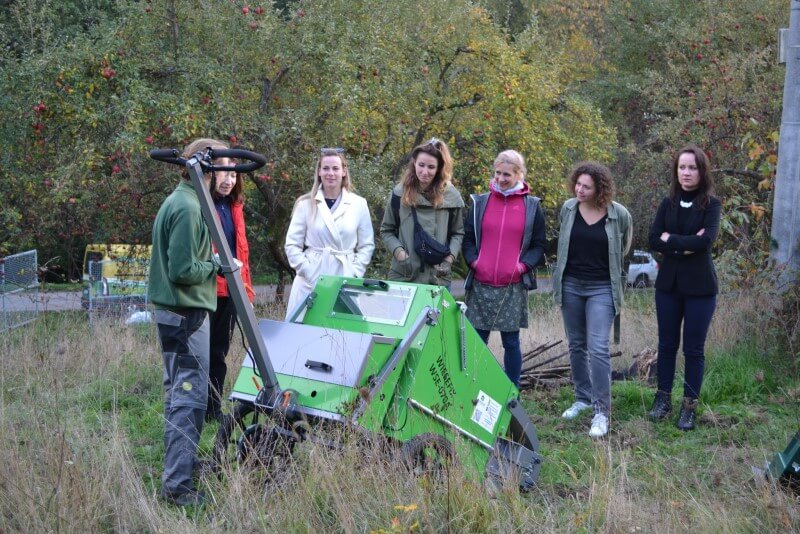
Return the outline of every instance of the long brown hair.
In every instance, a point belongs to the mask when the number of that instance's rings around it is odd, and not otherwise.
[[[245,174],[237,172],[236,175],[236,181],[232,189],[227,198],[229,198],[232,204],[243,204],[245,200],[244,189],[243,183],[245,178]],[[245,145],[234,145],[230,148],[237,149],[246,149]],[[220,197],[215,191],[212,191],[212,195],[215,199]]]
[[[211,193],[214,200],[225,198],[229,199],[231,204],[240,204],[244,203],[244,195],[243,186],[244,174],[236,172],[236,181],[231,191],[227,196],[223,196],[218,193],[215,187]]]
[[[438,207],[443,203],[445,190],[451,182],[452,174],[452,161],[448,146],[442,141],[434,137],[427,142],[416,147],[412,150],[408,164],[400,180],[403,187],[402,203],[407,206],[412,207],[417,205],[420,196],[425,196],[434,207]],[[420,153],[425,153],[436,158],[438,163],[436,174],[426,194],[423,190],[416,174],[415,164]]]
[[[672,179],[670,189],[670,198],[673,204],[677,204],[680,199],[682,189],[681,188],[678,177],[678,167],[680,156],[685,153],[693,154],[699,175],[698,194],[696,206],[700,208],[707,206],[710,197],[714,195],[715,191],[715,183],[713,177],[710,172],[710,161],[705,151],[698,146],[693,144],[688,144],[679,150],[674,157],[672,164]]]

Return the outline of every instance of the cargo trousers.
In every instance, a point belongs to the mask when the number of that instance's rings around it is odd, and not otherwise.
[[[162,494],[174,497],[194,490],[192,476],[198,444],[203,427],[207,403],[209,366],[209,335],[210,329],[208,311],[203,309],[190,309],[172,310],[156,309],[155,316],[161,345],[164,368],[163,380],[164,396],[164,470],[162,478]]]

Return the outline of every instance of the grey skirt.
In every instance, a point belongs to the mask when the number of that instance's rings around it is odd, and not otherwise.
[[[528,327],[528,291],[521,282],[502,287],[494,287],[474,281],[472,289],[468,293],[466,297],[467,310],[466,315],[474,327],[481,330],[516,331]]]

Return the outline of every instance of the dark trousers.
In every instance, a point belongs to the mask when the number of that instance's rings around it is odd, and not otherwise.
[[[656,290],[655,298],[659,338],[657,367],[658,375],[658,390],[671,392],[674,378],[678,348],[681,340],[681,327],[683,331],[683,349],[685,360],[684,397],[695,399],[699,397],[703,379],[704,367],[704,347],[708,331],[716,305],[716,296],[685,296],[678,293]]]
[[[504,365],[505,371],[509,379],[519,388],[520,382],[522,359],[520,344],[519,330],[515,331],[500,331],[502,344],[504,349]],[[476,331],[484,342],[488,344],[488,341],[491,330],[476,329]]]
[[[164,443],[165,451],[162,481],[162,495],[175,496],[194,490],[192,478],[197,449],[204,422],[207,385],[209,323],[207,310],[185,309],[175,311],[156,309],[155,314],[164,365],[163,381],[164,387]]]
[[[211,315],[210,338],[210,358],[208,392],[207,413],[214,416],[220,412],[221,400],[227,369],[225,359],[229,350],[236,318],[234,303],[230,297],[217,297],[217,310]]]

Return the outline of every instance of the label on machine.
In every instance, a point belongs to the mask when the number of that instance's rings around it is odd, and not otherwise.
[[[480,390],[476,404],[471,417],[471,420],[476,423],[489,432],[492,433],[495,425],[501,414],[501,405],[484,392]]]

